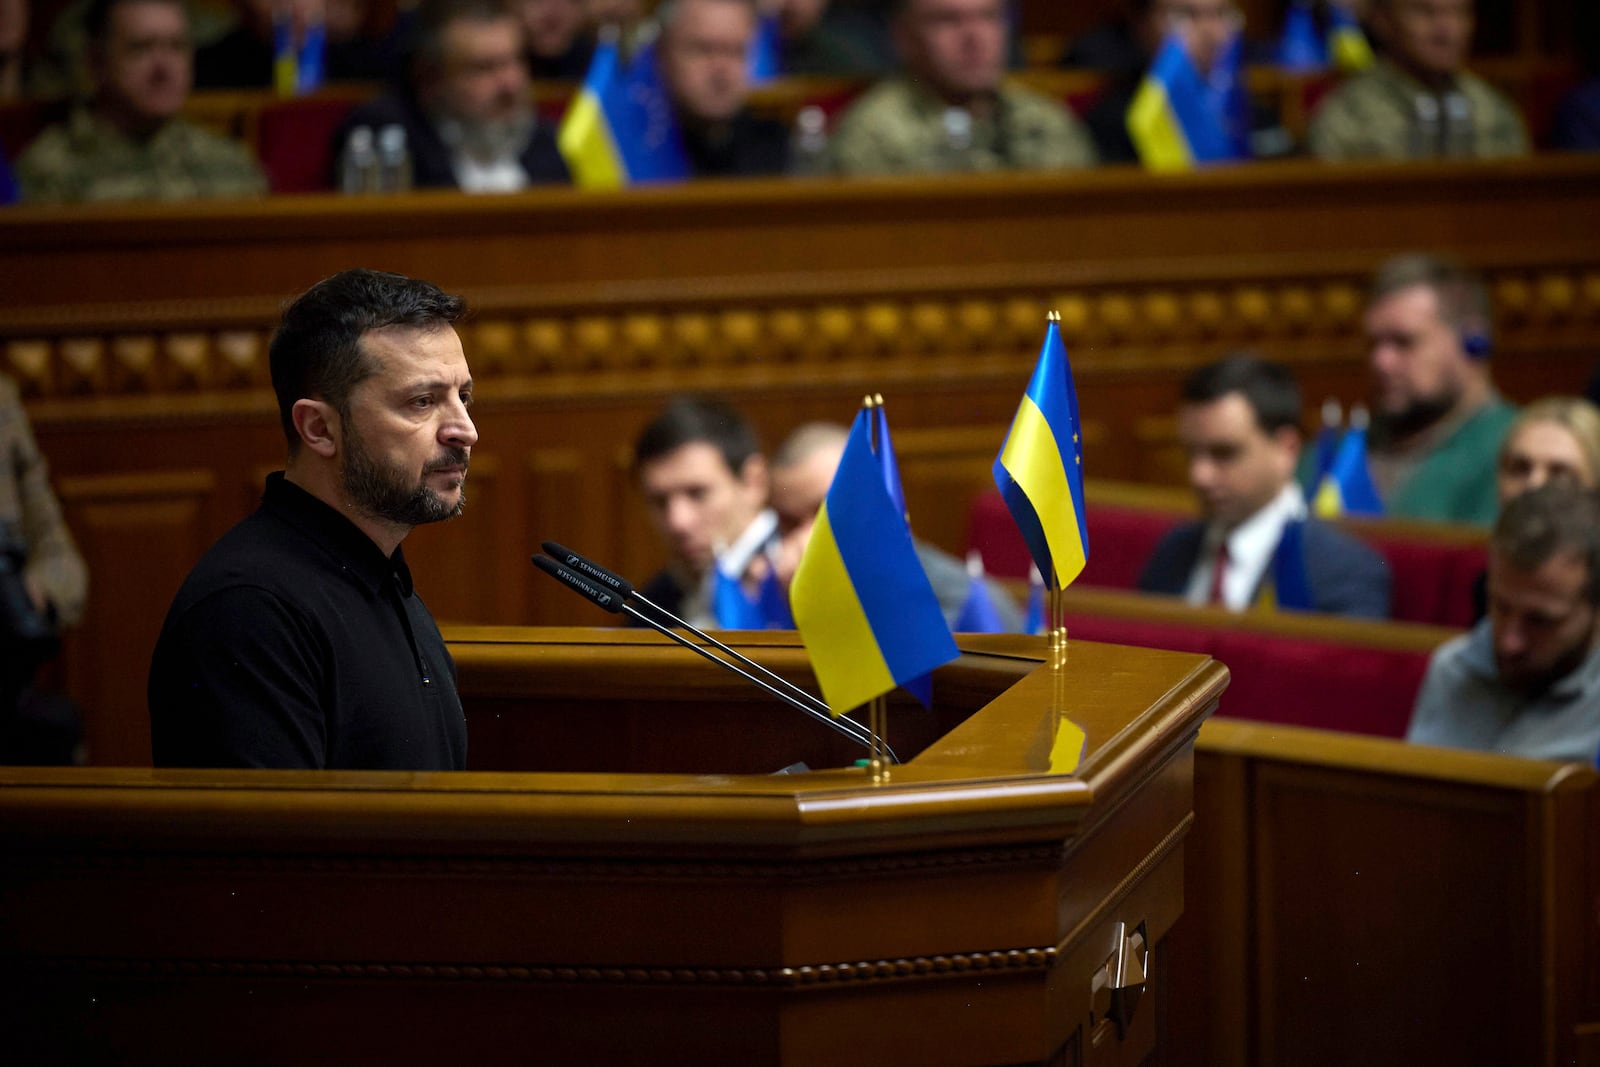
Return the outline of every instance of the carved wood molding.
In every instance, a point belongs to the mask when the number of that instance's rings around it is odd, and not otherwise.
[[[1210,282],[1196,278],[1158,278],[1070,286],[1048,282],[1036,271],[990,271],[958,289],[885,284],[843,291],[822,279],[731,294],[705,284],[660,283],[599,296],[531,288],[498,290],[476,301],[480,312],[463,330],[478,381],[496,381],[491,397],[545,397],[564,392],[628,392],[665,385],[811,383],[865,372],[880,380],[1014,377],[1035,359],[1046,308],[1057,309],[1077,374],[1090,378],[1192,364],[1232,347],[1261,346],[1280,358],[1302,363],[1355,360],[1366,277],[1353,269],[1321,276],[1260,276]],[[270,388],[266,349],[277,312],[275,301],[167,302],[152,307],[63,307],[0,314],[1,367],[30,399],[83,400],[106,397],[233,397]],[[1579,352],[1600,349],[1600,267],[1591,264],[1490,270],[1500,347],[1507,350]]]
[[[428,980],[454,982],[708,987],[743,987],[789,989],[823,986],[906,984],[976,974],[1041,972],[1053,966],[1058,955],[1055,947],[1031,947],[874,960],[846,961],[796,966],[699,968],[577,964],[538,965],[419,962],[373,962],[41,958],[15,961],[7,970],[24,974],[36,971],[66,977],[130,981],[169,980],[175,978],[264,978],[396,981]]]

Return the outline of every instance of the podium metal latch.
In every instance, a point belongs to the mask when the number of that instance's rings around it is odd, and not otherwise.
[[[1130,934],[1125,923],[1118,921],[1113,928],[1115,949],[1095,975],[1092,982],[1092,1009],[1096,1017],[1108,1018],[1116,1025],[1118,1040],[1124,1039],[1146,984],[1148,949],[1145,924],[1141,922]]]

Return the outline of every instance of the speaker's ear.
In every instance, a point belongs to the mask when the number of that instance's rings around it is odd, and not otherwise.
[[[1469,358],[1476,360],[1483,360],[1490,357],[1493,347],[1491,339],[1487,333],[1479,330],[1472,330],[1464,333],[1461,338],[1462,347]]]

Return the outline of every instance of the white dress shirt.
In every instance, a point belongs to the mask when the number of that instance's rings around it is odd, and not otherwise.
[[[1229,532],[1215,522],[1208,525],[1184,595],[1188,603],[1198,605],[1209,604],[1219,544],[1226,538],[1228,561],[1222,584],[1222,601],[1229,610],[1241,611],[1248,608],[1280,542],[1284,526],[1290,521],[1305,519],[1308,510],[1301,489],[1291,481],[1272,501]]]

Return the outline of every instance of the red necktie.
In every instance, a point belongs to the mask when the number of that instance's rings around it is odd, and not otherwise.
[[[1214,561],[1212,580],[1208,603],[1221,605],[1225,605],[1224,584],[1229,558],[1227,544],[1225,539],[1219,543]]]

